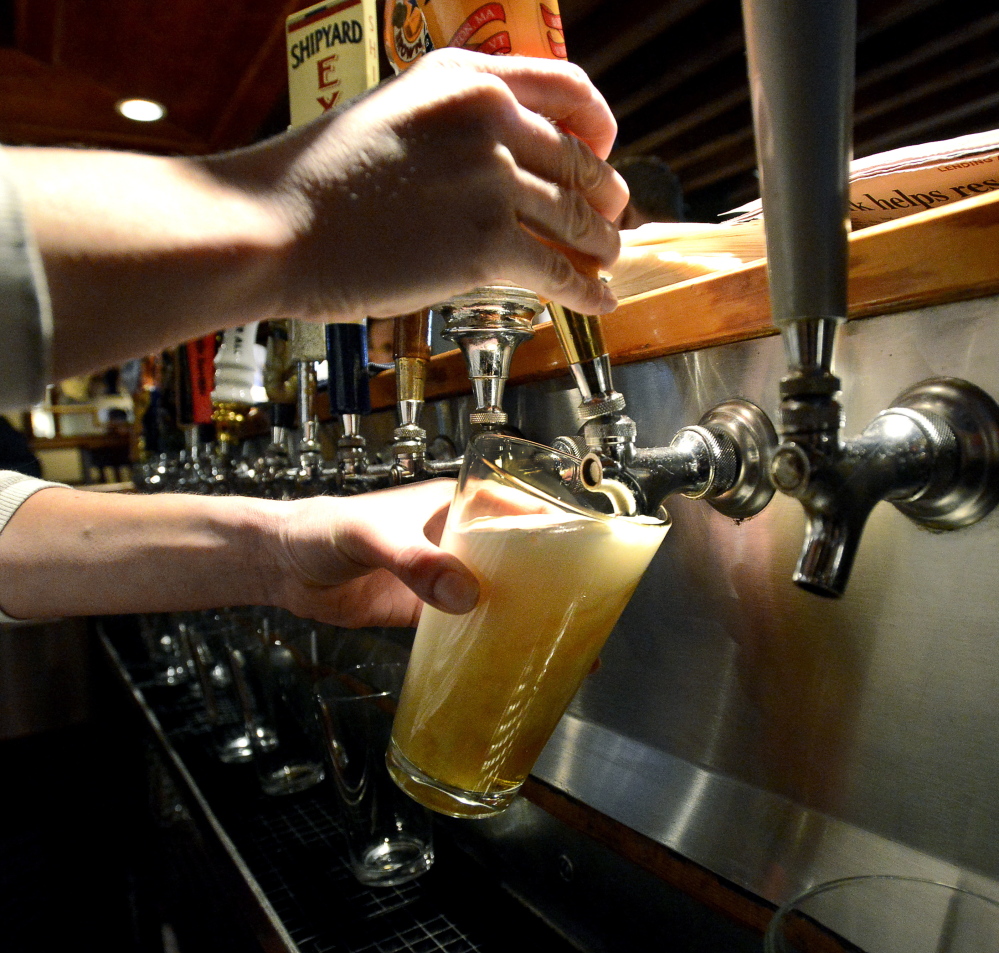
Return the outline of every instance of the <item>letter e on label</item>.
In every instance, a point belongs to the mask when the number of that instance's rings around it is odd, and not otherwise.
[[[336,63],[339,57],[335,54],[319,60],[317,64],[318,74],[318,85],[321,90],[335,85],[339,82],[336,77]]]

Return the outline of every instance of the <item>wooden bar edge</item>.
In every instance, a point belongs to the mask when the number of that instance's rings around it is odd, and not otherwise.
[[[999,192],[965,200],[947,209],[930,210],[854,233],[850,239],[849,318],[856,319],[999,294]],[[768,298],[765,262],[761,260],[730,272],[685,281],[626,301],[602,320],[604,335],[613,364],[623,364],[775,334]],[[545,323],[514,355],[510,384],[553,378],[567,373],[566,362],[551,325]],[[432,400],[470,392],[463,355],[454,351],[433,357],[428,370],[426,400]],[[386,371],[372,379],[372,407],[385,408],[395,404],[395,372]]]

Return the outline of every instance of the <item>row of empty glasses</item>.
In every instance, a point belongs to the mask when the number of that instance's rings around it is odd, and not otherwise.
[[[361,884],[391,886],[415,879],[433,864],[433,826],[430,812],[406,796],[389,777],[385,763],[394,712],[406,667],[407,649],[374,633],[349,632],[294,617],[283,610],[248,607],[140,617],[140,628],[157,685],[188,687],[202,702],[215,754],[223,764],[252,763],[261,792],[272,797],[292,795],[322,784],[337,805],[351,869]]]

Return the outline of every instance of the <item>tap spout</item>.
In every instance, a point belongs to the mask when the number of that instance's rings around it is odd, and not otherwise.
[[[498,429],[507,425],[508,417],[502,406],[506,382],[509,378],[513,355],[519,344],[533,336],[533,321],[543,308],[536,294],[525,289],[508,286],[488,286],[478,288],[437,305],[435,309],[444,319],[443,336],[455,342],[463,351],[477,406],[470,416],[470,422],[474,425]]]
[[[845,592],[864,527],[875,505],[893,493],[904,496],[916,493],[926,481],[923,457],[927,450],[926,434],[912,417],[888,421],[883,414],[860,437],[833,448],[805,448],[802,444],[789,441],[779,446],[773,462],[772,475],[777,488],[799,500],[806,516],[805,539],[792,579],[800,588],[818,595],[836,598]],[[897,442],[884,439],[890,434],[898,436],[898,447],[920,449],[900,460],[891,460],[891,448]]]
[[[938,378],[915,385],[897,398],[893,406],[877,415],[860,436],[849,440],[785,441],[776,451],[771,470],[776,487],[801,501],[806,517],[806,536],[793,578],[803,590],[836,598],[845,591],[864,526],[876,503],[885,499],[916,522],[938,530],[956,529],[980,520],[999,503],[999,405],[976,386],[954,379]]]
[[[762,411],[748,401],[734,399],[720,403],[707,412],[696,425],[681,428],[667,447],[632,448],[626,460],[621,461],[598,451],[588,453],[581,468],[581,482],[590,489],[596,489],[606,474],[633,488],[640,510],[645,513],[658,512],[667,497],[678,493],[692,499],[704,499],[716,510],[734,519],[745,519],[757,514],[768,504],[774,493],[770,477],[771,462],[777,441],[773,426]]]

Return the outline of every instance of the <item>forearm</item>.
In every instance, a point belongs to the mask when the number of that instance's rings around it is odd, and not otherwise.
[[[288,236],[285,220],[273,204],[259,198],[261,193],[220,177],[199,160],[173,159],[122,153],[53,149],[11,148],[5,151],[13,168],[29,224],[40,250],[53,305],[53,372],[55,379],[94,370],[238,323],[269,317]]]
[[[171,158],[82,150],[11,148],[9,155],[28,223],[41,253],[53,304],[53,379],[102,368],[226,327],[274,318],[331,321],[409,314],[482,284],[510,281],[581,312],[605,313],[616,301],[593,271],[576,271],[573,260],[609,266],[619,253],[619,235],[611,223],[628,199],[624,181],[596,155],[607,155],[616,127],[608,106],[578,68],[551,61],[440,50],[346,109],[245,149],[202,158]]]
[[[171,495],[145,496],[108,494],[59,487],[40,490],[23,503],[0,534],[0,606],[10,617],[25,618],[180,610],[271,602],[277,576],[280,523],[280,504],[261,500]]]

